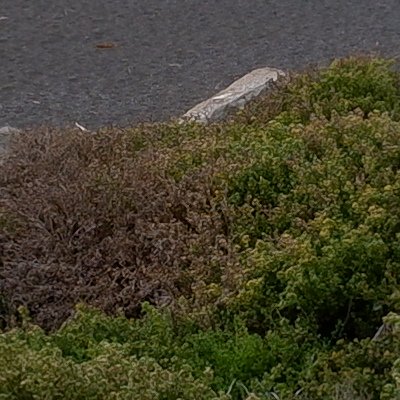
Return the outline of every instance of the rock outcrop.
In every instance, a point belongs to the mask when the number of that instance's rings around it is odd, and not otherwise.
[[[225,117],[228,113],[234,109],[241,109],[246,103],[274,85],[278,79],[284,77],[285,73],[278,69],[266,67],[264,68],[256,69],[245,75],[231,84],[230,86],[192,108],[183,115],[180,120],[181,122],[188,121],[195,121],[201,123],[207,123],[217,121]]]
[[[19,132],[19,130],[15,128],[9,126],[5,126],[0,128],[0,157],[5,154],[6,151],[8,147],[11,135],[15,133]]]

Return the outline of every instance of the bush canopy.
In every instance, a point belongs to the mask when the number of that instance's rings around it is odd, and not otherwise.
[[[367,57],[353,57],[333,62],[329,67],[294,75],[223,122],[204,126],[192,123],[145,124],[126,129],[105,128],[91,134],[74,129],[39,128],[16,135],[0,168],[0,399],[112,399],[169,400],[182,399],[381,400],[400,399],[400,78],[391,61]]]

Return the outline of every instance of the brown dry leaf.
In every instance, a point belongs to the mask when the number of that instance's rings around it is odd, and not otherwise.
[[[117,44],[112,42],[104,42],[96,44],[96,48],[103,49],[109,49],[117,47]]]

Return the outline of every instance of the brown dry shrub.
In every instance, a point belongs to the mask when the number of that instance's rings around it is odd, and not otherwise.
[[[108,312],[122,311],[128,316],[139,315],[141,302],[145,300],[157,305],[170,304],[179,296],[190,297],[194,280],[209,283],[222,278],[221,268],[233,263],[235,257],[227,239],[227,214],[217,200],[214,177],[222,167],[223,159],[214,153],[213,159],[195,166],[176,181],[168,173],[176,161],[171,147],[153,146],[149,143],[159,140],[160,132],[169,129],[155,127],[132,130],[106,129],[93,134],[83,133],[75,129],[61,130],[42,128],[19,135],[2,169],[0,180],[1,195],[0,206],[2,224],[0,234],[0,295],[3,299],[3,317],[11,327],[12,317],[20,305],[27,307],[34,321],[46,329],[55,329],[68,317],[76,302],[85,302]],[[201,146],[209,138],[191,142],[193,146]],[[197,149],[187,144],[183,151],[196,153]],[[138,132],[148,134],[144,144],[143,137],[138,141]]]

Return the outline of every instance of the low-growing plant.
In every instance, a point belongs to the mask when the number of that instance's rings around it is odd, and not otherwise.
[[[388,112],[393,119],[398,120],[400,116],[399,78],[398,73],[395,69],[393,60],[378,58],[366,55],[335,60],[327,67],[309,69],[302,72],[291,75],[277,84],[278,90],[270,93],[253,101],[233,119],[248,124],[260,125],[277,117],[283,122],[288,125],[292,123],[308,123],[314,116],[330,118],[333,112],[343,115],[360,108],[366,117],[372,111]]]
[[[334,62],[330,67],[294,76],[226,121],[208,126],[175,123],[142,125],[131,129],[104,129],[90,135],[74,130],[41,129],[20,134],[2,165],[0,211],[0,371],[0,398],[230,399],[385,400],[400,398],[399,345],[400,210],[399,75],[385,59],[351,58]]]

